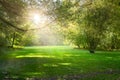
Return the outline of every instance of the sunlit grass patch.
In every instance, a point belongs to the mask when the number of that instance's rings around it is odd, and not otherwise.
[[[46,58],[55,58],[55,56],[51,55],[42,55],[38,54],[40,55],[37,54],[31,53],[27,55],[19,55],[15,57],[18,58],[22,58],[29,57],[33,57]]]
[[[92,72],[96,72],[108,70],[120,70],[120,53],[118,52],[112,52],[100,51],[96,51],[96,54],[91,54],[86,50],[74,49],[70,47],[64,46],[41,46],[39,47],[26,47],[22,49],[19,50],[11,51],[5,55],[1,56],[3,57],[0,56],[0,71],[9,71],[13,76],[16,75],[20,77],[41,77],[39,78],[45,77],[58,76],[71,75],[87,73]],[[112,75],[113,77],[115,76],[113,75]],[[99,77],[98,75],[97,77]]]

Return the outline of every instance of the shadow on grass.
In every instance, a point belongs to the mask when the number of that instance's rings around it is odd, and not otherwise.
[[[10,77],[11,76],[15,77],[14,76],[18,77],[22,76],[20,77],[32,77],[36,76],[41,77],[47,77],[59,75],[63,74],[63,75],[68,73],[72,73],[70,71],[70,67],[71,63],[66,63],[62,60],[50,58],[39,58],[34,57],[30,58],[20,58],[10,59],[3,62],[0,61],[1,66],[0,67],[1,74],[2,72],[6,72],[10,73]]]
[[[103,71],[107,69],[111,70],[118,69],[119,71],[120,65],[120,57],[119,59],[120,54],[119,53],[115,53],[115,54],[103,52],[104,53],[98,52],[94,55],[88,54],[86,54],[87,52],[83,50],[84,51],[79,50],[69,49],[57,49],[51,48],[53,49],[35,48],[26,48],[21,50],[17,50],[14,52],[10,53],[6,55],[9,58],[1,58],[0,63],[0,71],[2,76],[0,76],[1,78],[7,76],[2,73],[4,72],[8,72],[9,74],[9,76],[17,78],[35,77],[44,78],[55,76],[59,76],[79,74],[82,73],[82,74],[86,73],[99,71]]]

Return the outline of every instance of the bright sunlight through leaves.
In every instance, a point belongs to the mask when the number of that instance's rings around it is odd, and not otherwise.
[[[38,14],[34,14],[33,16],[33,20],[35,24],[38,24],[40,21],[40,15]]]

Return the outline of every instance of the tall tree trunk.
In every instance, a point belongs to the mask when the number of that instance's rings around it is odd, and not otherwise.
[[[12,44],[11,46],[13,49],[15,38],[15,31],[13,34]]]

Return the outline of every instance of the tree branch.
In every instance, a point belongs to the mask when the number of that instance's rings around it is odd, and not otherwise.
[[[14,28],[15,29],[19,30],[20,31],[26,31],[26,30],[19,28],[11,23],[0,16],[0,20],[10,26]]]

